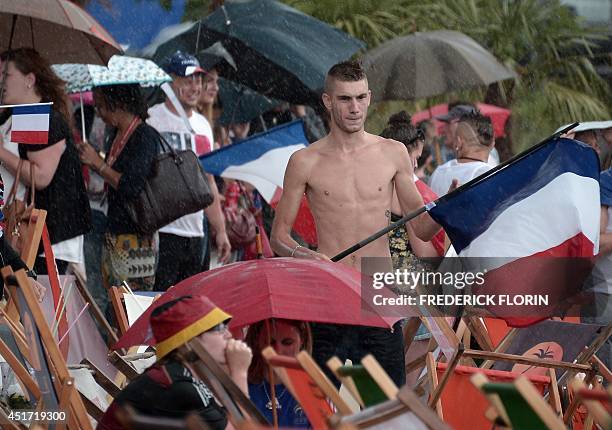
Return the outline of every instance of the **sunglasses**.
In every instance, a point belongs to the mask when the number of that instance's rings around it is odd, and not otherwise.
[[[221,323],[216,325],[208,330],[207,332],[224,332],[228,330],[228,324],[227,324],[223,322]]]

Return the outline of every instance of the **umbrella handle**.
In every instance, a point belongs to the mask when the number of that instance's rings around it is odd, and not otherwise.
[[[87,143],[87,138],[85,130],[85,116],[83,100],[83,93],[81,92],[79,93],[80,99],[81,119],[82,139],[82,143]]]

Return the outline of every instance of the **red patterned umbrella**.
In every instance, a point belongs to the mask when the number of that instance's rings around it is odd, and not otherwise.
[[[390,327],[401,318],[381,315],[381,309],[366,301],[361,300],[362,275],[353,269],[338,263],[292,258],[270,258],[235,263],[196,275],[183,281],[163,294],[149,309],[143,313],[113,347],[115,349],[155,343],[150,326],[150,315],[156,306],[184,295],[205,295],[220,308],[232,316],[230,328],[239,328],[265,319],[276,318],[316,322],[385,327]]]
[[[0,5],[0,52],[10,48],[30,47],[36,49],[51,63],[74,63],[106,65],[111,56],[123,52],[120,46],[104,28],[82,8],[67,0],[1,0]]]

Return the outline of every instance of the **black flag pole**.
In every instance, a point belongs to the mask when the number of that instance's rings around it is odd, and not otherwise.
[[[562,129],[528,149],[473,179],[465,184],[460,186],[451,192],[424,206],[417,210],[406,215],[399,220],[391,224],[368,237],[343,251],[331,258],[331,261],[335,262],[339,261],[370,243],[425,212],[439,203],[444,201],[474,186],[499,171],[523,159],[544,146],[551,141],[558,138],[562,135],[567,133],[580,124],[576,122]]]
[[[426,211],[427,206],[423,206],[423,207],[417,210],[406,215],[399,220],[393,223],[382,229],[365,239],[361,241],[331,258],[331,261],[335,262],[339,261],[349,255],[391,231],[401,226],[410,220],[418,216]]]

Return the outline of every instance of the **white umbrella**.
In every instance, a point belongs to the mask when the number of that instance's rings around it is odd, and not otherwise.
[[[152,61],[140,58],[116,55],[110,59],[107,67],[89,64],[57,64],[52,66],[56,74],[67,83],[66,90],[67,93],[76,93],[90,90],[96,86],[101,86],[125,84],[139,84],[144,87],[161,85],[162,83],[172,81],[171,77]]]
[[[109,61],[107,67],[89,64],[57,64],[52,66],[57,75],[66,82],[66,93],[81,93],[81,112],[83,112],[82,92],[91,90],[93,87],[126,84],[139,84],[144,87],[161,85],[163,83],[172,81],[171,77],[152,61],[134,57],[115,55]],[[87,140],[85,134],[84,115],[82,113],[81,121],[83,141]]]
[[[570,130],[570,133],[576,133],[589,130],[599,130],[608,128],[612,128],[612,120],[605,121],[596,121],[582,122],[574,128]],[[567,124],[555,130],[555,134],[556,133],[570,125],[571,124]]]

